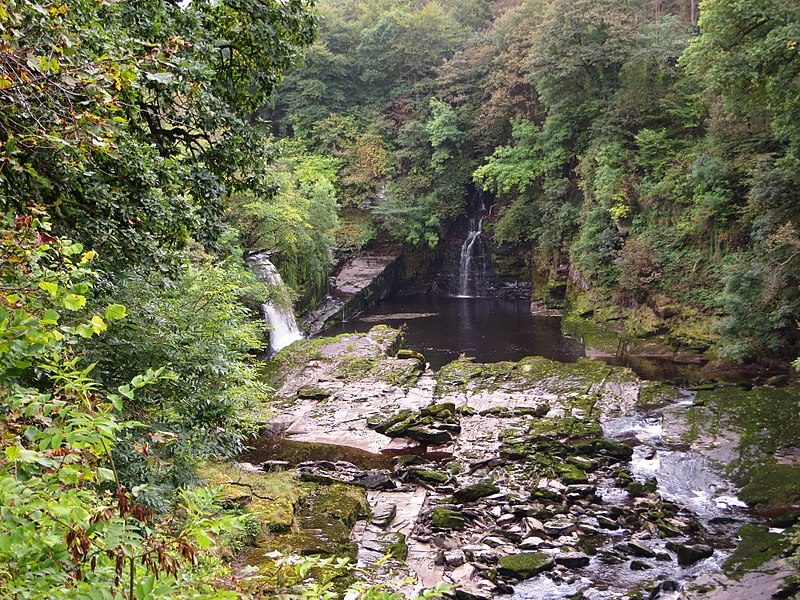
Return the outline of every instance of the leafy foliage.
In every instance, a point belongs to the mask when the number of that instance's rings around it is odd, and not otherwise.
[[[112,303],[99,315],[85,313],[93,273],[87,269],[94,251],[84,252],[80,245],[50,236],[48,223],[31,214],[6,217],[2,233],[0,315],[3,357],[0,367],[0,391],[5,399],[0,417],[4,434],[0,442],[0,496],[3,518],[0,522],[1,595],[19,598],[101,598],[190,597],[200,594],[210,598],[236,597],[208,585],[214,558],[199,556],[200,549],[213,547],[213,533],[238,525],[236,518],[211,519],[216,510],[214,490],[185,491],[170,518],[162,521],[139,501],[137,488],[128,488],[121,482],[112,453],[126,432],[144,428],[144,424],[120,419],[124,401],[133,401],[140,392],[170,377],[163,368],[149,370],[111,392],[91,375],[95,365],[86,363],[76,349],[83,339],[103,334],[108,322],[126,318],[125,307]]]
[[[219,234],[221,201],[227,192],[244,187],[268,192],[265,158],[271,153],[264,131],[248,122],[253,111],[266,100],[284,70],[298,58],[300,49],[315,38],[315,21],[305,0],[251,3],[196,1],[183,6],[172,2],[95,2],[79,0],[48,8],[26,0],[0,12],[3,51],[0,63],[0,138],[4,168],[0,173],[0,188],[7,202],[20,209],[30,200],[40,203],[56,218],[55,227],[85,243],[91,242],[107,263],[168,262],[167,252],[182,247],[191,236],[211,244]]]

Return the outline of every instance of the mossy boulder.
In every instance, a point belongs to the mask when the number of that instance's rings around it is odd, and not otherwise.
[[[399,412],[387,418],[383,415],[377,415],[368,419],[367,423],[368,427],[376,431],[381,434],[387,434],[388,430],[396,426],[409,420],[414,415],[413,411],[406,409]],[[404,431],[404,428],[399,431]]]
[[[464,528],[465,524],[465,517],[461,512],[443,507],[436,507],[432,513],[431,520],[432,527],[436,529],[449,530],[460,530]]]
[[[442,472],[432,469],[412,468],[408,470],[413,476],[423,481],[436,484],[443,484],[449,480],[449,476]]]
[[[561,502],[563,498],[562,494],[555,490],[547,488],[537,487],[532,490],[530,496],[530,500],[537,500],[547,502]]]
[[[553,568],[555,566],[555,562],[551,556],[543,553],[520,553],[511,555],[500,557],[498,563],[498,571],[501,576],[519,579],[528,579]]]
[[[574,451],[578,454],[593,457],[606,457],[618,461],[626,461],[630,460],[633,454],[633,448],[625,444],[601,438],[577,442],[573,445]]]
[[[499,492],[500,488],[492,482],[480,482],[457,490],[454,494],[455,499],[460,502],[474,502],[482,498],[493,495]]]
[[[573,464],[565,463],[556,466],[556,471],[564,483],[568,485],[588,483],[588,477],[585,472]]]

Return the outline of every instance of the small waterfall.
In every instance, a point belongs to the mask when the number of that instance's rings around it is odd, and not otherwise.
[[[461,297],[475,297],[480,295],[483,291],[482,287],[488,274],[488,254],[482,238],[484,220],[486,216],[486,209],[481,194],[477,193],[470,198],[469,230],[461,247],[459,265],[459,275],[457,295]]]
[[[270,344],[272,351],[276,352],[294,342],[303,338],[295,319],[291,306],[284,307],[271,303],[261,305],[265,320],[270,327]],[[274,287],[286,288],[277,269],[270,261],[264,252],[247,257],[247,264],[256,275],[260,281]]]

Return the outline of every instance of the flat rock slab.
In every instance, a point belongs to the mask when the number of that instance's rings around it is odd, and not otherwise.
[[[343,265],[338,274],[334,277],[332,282],[335,293],[354,295],[359,293],[367,287],[391,265],[397,260],[398,256],[365,256],[352,259]]]

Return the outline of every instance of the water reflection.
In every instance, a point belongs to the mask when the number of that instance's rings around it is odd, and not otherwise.
[[[585,353],[579,340],[562,334],[560,318],[531,315],[529,301],[491,298],[463,298],[426,295],[415,295],[391,298],[356,318],[326,330],[323,335],[335,335],[348,332],[364,332],[380,322],[395,327],[406,326],[406,347],[423,353],[434,370],[464,354],[480,362],[515,361],[528,356],[540,356],[563,362],[574,362]]]

